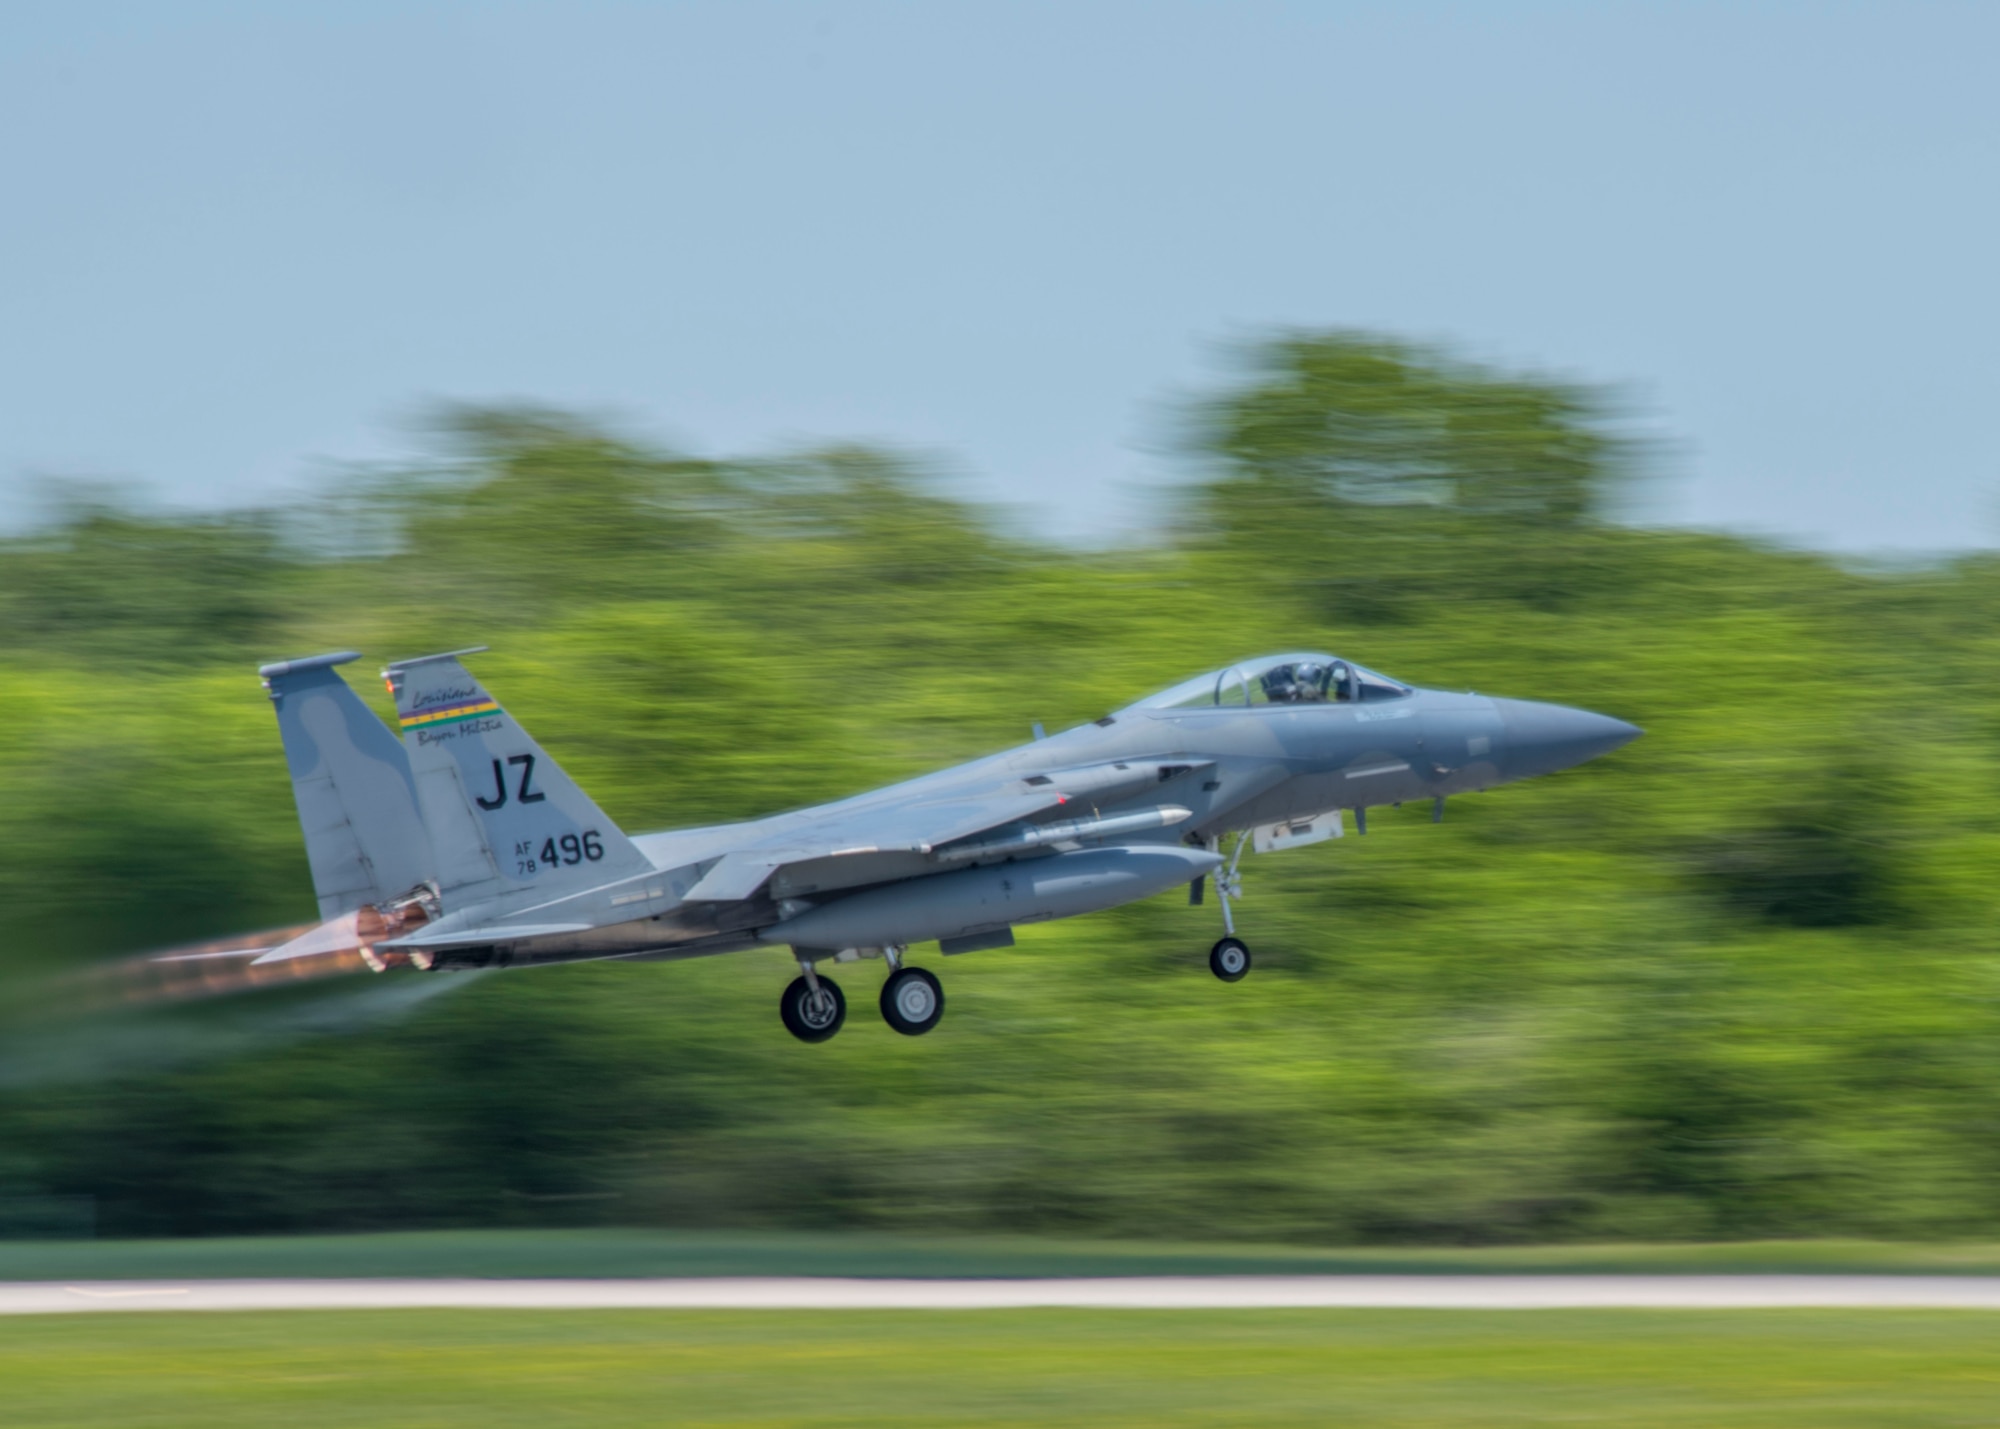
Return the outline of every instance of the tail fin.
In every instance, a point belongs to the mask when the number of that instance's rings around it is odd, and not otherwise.
[[[410,762],[401,744],[333,669],[359,657],[351,651],[265,665],[259,669],[276,710],[322,920],[330,920],[367,905],[388,903],[434,877],[430,843],[421,817]]]
[[[396,700],[404,742],[415,777],[419,805],[437,857],[439,883],[449,902],[465,903],[530,887],[553,899],[652,869],[651,863],[458,662],[468,650],[394,663],[383,671]]]

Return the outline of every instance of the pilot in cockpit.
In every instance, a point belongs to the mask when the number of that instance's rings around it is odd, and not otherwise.
[[[1328,698],[1328,669],[1316,663],[1300,662],[1276,667],[1263,674],[1262,681],[1268,702],[1275,704],[1319,703]]]
[[[1301,704],[1351,701],[1357,697],[1350,668],[1338,660],[1329,662],[1301,661],[1276,666],[1264,672],[1260,678],[1266,702],[1273,704]]]

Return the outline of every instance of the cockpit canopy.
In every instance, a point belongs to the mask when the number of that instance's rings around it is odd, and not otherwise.
[[[1165,709],[1234,708],[1384,701],[1410,695],[1410,687],[1342,659],[1326,654],[1296,653],[1257,658],[1189,679],[1134,704],[1131,709]]]

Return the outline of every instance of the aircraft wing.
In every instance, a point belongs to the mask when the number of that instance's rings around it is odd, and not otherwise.
[[[924,795],[893,790],[770,821],[757,838],[724,854],[686,894],[687,901],[738,901],[764,890],[779,898],[858,886],[935,871],[956,844],[990,832],[1073,816],[1099,804],[1128,800],[1177,776],[1209,766],[1132,761],[1007,779],[1003,784]]]
[[[974,834],[1028,820],[1061,806],[1061,797],[1044,789],[865,809],[815,817],[797,827],[782,827],[724,856],[686,895],[688,901],[733,901],[750,898],[771,881],[776,896],[854,886],[922,872],[935,848]]]

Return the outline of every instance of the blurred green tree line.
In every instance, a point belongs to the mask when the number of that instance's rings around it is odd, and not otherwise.
[[[1345,1242],[1843,1234],[1935,1236],[2000,1232],[2000,716],[2000,564],[1987,556],[1886,573],[1724,537],[1615,522],[1644,462],[1605,394],[1366,334],[1301,331],[1247,351],[1236,382],[1188,406],[1178,431],[1201,479],[1179,490],[1170,539],[1104,554],[1024,541],[893,454],[850,448],[740,461],[685,458],[560,412],[451,412],[427,460],[356,472],[310,502],[219,517],[164,516],[97,494],[0,548],[0,881],[8,914],[0,998],[0,1198],[94,1197],[104,1234],[593,1222],[1035,1231]],[[952,960],[943,1028],[921,1041],[893,1037],[868,1010],[878,968],[843,969],[856,1015],[832,1044],[801,1047],[777,1026],[784,954],[461,977],[392,974],[334,994],[259,993],[219,1006],[58,1020],[44,995],[53,975],[121,953],[309,918],[313,905],[274,723],[253,672],[259,661],[348,646],[380,659],[480,643],[480,674],[625,828],[639,830],[741,818],[846,794],[1085,720],[1199,669],[1262,650],[1323,647],[1417,683],[1576,703],[1639,722],[1648,737],[1600,764],[1427,811],[1379,812],[1367,837],[1251,862],[1242,920],[1260,963],[1243,985],[1215,984],[1203,963],[1216,913],[1169,898],[1024,934],[1020,948]]]

